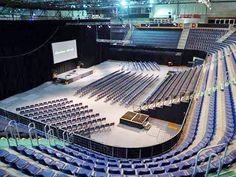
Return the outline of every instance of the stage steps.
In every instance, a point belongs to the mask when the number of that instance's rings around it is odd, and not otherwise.
[[[180,97],[179,96],[173,99],[171,98],[167,100],[163,101],[163,100],[149,105],[145,105],[141,106],[142,108],[142,110],[154,109],[158,108],[162,108],[163,106],[167,106],[169,107],[173,105],[174,104],[180,104],[181,102],[186,103],[190,101],[191,98],[192,100],[193,96],[194,95],[187,96],[189,95]]]
[[[168,121],[179,124],[182,124],[182,122],[184,118],[186,112],[188,108],[190,102],[181,102],[178,104],[172,104],[166,105],[164,104],[160,107],[148,108],[144,110],[140,110],[141,112],[141,113],[149,115],[150,117],[157,118],[163,120]],[[175,112],[175,114],[172,113]]]
[[[229,30],[228,32],[219,39],[218,38],[217,43],[222,43],[223,42],[235,32],[236,32],[236,28]]]
[[[176,48],[180,49],[184,49],[187,42],[188,37],[190,29],[183,29],[179,40],[178,47]]]

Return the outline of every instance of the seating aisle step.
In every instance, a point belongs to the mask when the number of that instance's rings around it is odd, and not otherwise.
[[[184,49],[188,38],[189,32],[191,30],[187,29],[183,29],[179,40],[178,47],[176,48],[180,49]]]
[[[218,40],[217,41],[218,43],[222,43],[223,42],[228,38],[234,33],[236,32],[236,29],[232,29],[230,30]]]

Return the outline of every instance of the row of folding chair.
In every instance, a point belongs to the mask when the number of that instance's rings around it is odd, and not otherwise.
[[[114,123],[105,123],[107,124],[103,124],[92,127],[87,128],[79,130],[80,131],[75,131],[75,133],[82,134],[82,135],[85,134],[90,134],[100,132],[111,128],[111,127],[115,125]]]
[[[79,122],[88,120],[93,119],[97,117],[99,117],[99,113],[93,113],[95,114],[90,114],[82,116],[65,116],[61,117],[49,118],[41,120],[41,121],[52,124],[61,124],[62,122],[66,122],[65,123],[69,120],[71,120]]]
[[[75,93],[80,94],[83,92],[86,92],[89,88],[99,84],[108,80],[118,73],[120,71],[116,71],[114,72],[109,74],[103,77],[102,78],[95,81],[83,87],[76,91],[78,92]]]
[[[111,99],[111,103],[113,104],[119,102],[120,102],[124,99],[128,97],[133,93],[136,92],[139,87],[146,82],[147,82],[149,77],[153,77],[151,76],[146,75],[141,78],[135,81],[130,83],[132,85],[128,85],[128,89],[127,87],[123,93],[122,89],[120,94],[120,92],[118,92],[114,94],[113,93],[113,98]]]
[[[131,73],[127,73],[122,76],[118,78],[117,78],[113,81],[109,83],[104,86],[97,88],[96,89],[96,90],[91,93],[89,97],[90,98],[94,96],[99,95],[103,92],[105,92],[113,89],[117,87],[116,86],[120,85],[121,84],[125,81],[126,82],[130,80],[132,80],[132,78],[135,74],[136,73],[130,74]]]
[[[88,124],[100,122],[106,120],[106,118],[97,118],[100,116],[94,114],[92,118],[85,117],[71,118],[63,119],[65,120],[52,121],[46,122],[48,123],[52,124],[51,125],[63,127],[63,126],[67,127],[66,126],[75,124],[76,125],[80,124],[83,125],[88,125]]]
[[[81,97],[87,95],[89,93],[90,93],[99,87],[100,87],[108,83],[109,83],[116,78],[123,74],[125,72],[116,72],[110,75],[109,76],[109,77],[106,76],[101,79],[94,82],[88,85],[89,86],[82,87],[78,93]]]
[[[111,87],[109,88],[111,89],[108,89],[102,92],[101,94],[97,95],[96,100],[96,101],[105,97],[105,102],[106,102],[111,99],[113,95],[117,94],[122,91],[125,90],[126,87],[130,84],[134,82],[138,79],[142,77],[140,76],[143,74],[138,74],[140,75],[132,75],[130,78],[123,80],[123,82],[116,85],[117,86]]]
[[[90,93],[91,93],[89,97],[90,98],[98,94],[103,90],[106,88],[108,88],[118,81],[121,80],[125,79],[128,75],[129,77],[130,72],[126,72],[128,73],[123,73],[123,74],[113,78],[107,82],[100,85],[95,88],[92,89]]]
[[[74,107],[81,106],[82,104],[83,103],[74,104],[70,104],[74,102],[71,100],[69,101],[68,101],[56,104],[52,104],[45,106],[32,108],[19,111],[21,115],[22,114],[27,113],[31,113],[39,111],[43,111],[58,109],[62,109]]]
[[[40,103],[38,103],[34,104],[21,107],[16,108],[16,111],[18,111],[32,108],[37,107],[44,106],[52,104],[56,104],[62,102],[67,101],[67,98],[63,98],[61,99],[51,100]]]
[[[140,95],[154,83],[158,80],[158,76],[156,77],[148,78],[146,82],[140,86],[137,90],[127,97],[122,100],[121,103],[122,104],[126,104],[124,105],[129,106],[133,104],[140,96]]]

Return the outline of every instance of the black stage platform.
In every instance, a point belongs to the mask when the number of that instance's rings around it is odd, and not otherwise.
[[[120,119],[120,123],[123,124],[134,127],[141,129],[143,129],[145,125],[148,120],[149,116],[148,115],[134,112],[132,112],[129,111],[123,115]]]

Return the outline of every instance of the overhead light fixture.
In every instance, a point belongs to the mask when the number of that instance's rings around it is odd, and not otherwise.
[[[152,7],[154,2],[154,0],[149,0],[149,7]]]
[[[211,4],[210,0],[197,0],[198,3],[202,3],[203,4],[208,8],[211,10]]]
[[[126,0],[122,0],[121,2],[121,6],[126,7],[127,7],[128,4],[127,4]]]

